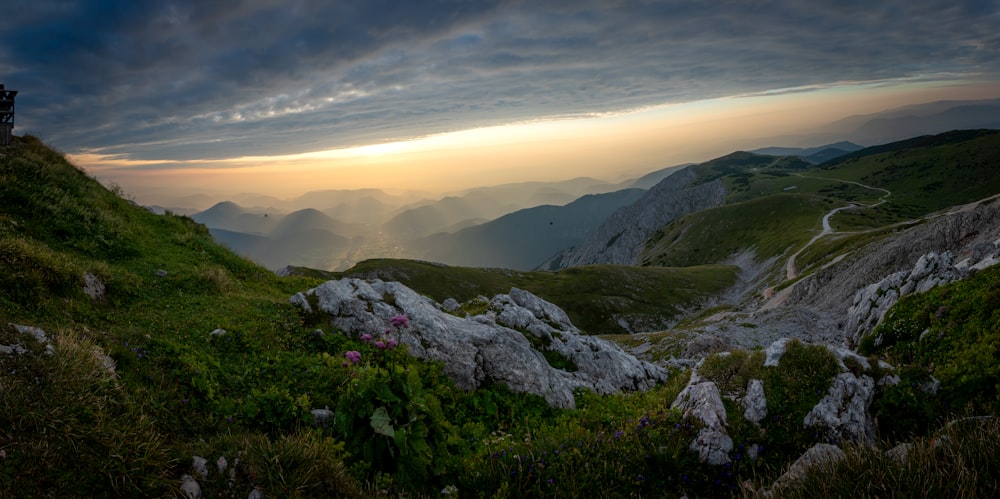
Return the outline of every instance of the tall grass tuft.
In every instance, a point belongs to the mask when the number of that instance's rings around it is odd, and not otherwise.
[[[55,336],[55,347],[51,354],[38,342],[26,341],[28,353],[0,357],[0,445],[6,456],[0,467],[0,497],[66,496],[89,490],[94,496],[153,495],[165,493],[172,482],[167,474],[173,461],[167,449],[166,437],[160,433],[155,420],[142,410],[141,394],[129,390],[118,383],[110,361],[92,340],[71,331],[63,331]]]
[[[1000,418],[988,417],[959,419],[932,436],[914,440],[904,453],[900,450],[890,451],[887,445],[880,446],[848,445],[844,448],[846,458],[830,468],[818,468],[809,471],[802,480],[785,489],[772,492],[781,497],[960,497],[964,498],[1000,496],[1000,442],[995,438],[1000,430]]]

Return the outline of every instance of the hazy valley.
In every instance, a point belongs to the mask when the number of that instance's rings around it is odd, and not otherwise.
[[[392,195],[377,189],[349,191],[315,191],[291,200],[246,193],[202,210],[189,207],[171,207],[173,213],[186,214],[209,227],[218,241],[274,271],[288,265],[340,271],[368,258],[410,258],[463,266],[510,268],[523,270],[552,266],[549,262],[563,251],[582,243],[613,211],[635,201],[638,191],[628,189],[649,189],[685,164],[659,169],[641,177],[613,183],[587,177],[558,182],[531,182],[476,188],[443,197],[415,200],[409,195]],[[1000,128],[1000,103],[994,101],[938,102],[843,119],[812,135],[779,139],[791,142],[815,141],[811,147],[762,147],[750,151],[762,155],[798,157],[814,165],[863,148],[859,143],[871,145],[958,128]],[[204,204],[206,197],[189,199]],[[837,139],[845,136],[857,142]]]

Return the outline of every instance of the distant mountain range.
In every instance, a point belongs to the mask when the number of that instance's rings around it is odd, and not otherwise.
[[[876,113],[852,116],[839,120],[797,137],[787,137],[781,141],[804,143],[814,143],[826,141],[830,139],[848,141],[868,146],[882,144],[911,138],[916,136],[937,134],[956,129],[1000,129],[1000,98],[987,100],[939,101],[902,107]]]
[[[377,189],[314,191],[290,200],[246,193],[197,213],[179,207],[170,211],[187,214],[209,227],[220,241],[243,255],[274,269],[291,264],[323,269],[344,269],[365,258],[418,258],[456,265],[529,269],[539,266],[555,268],[604,258],[623,245],[649,236],[648,232],[669,221],[662,217],[684,215],[666,206],[682,206],[673,198],[687,196],[686,186],[673,191],[660,184],[691,164],[658,169],[635,179],[614,183],[584,177],[558,182],[526,182],[476,188],[415,202]],[[957,128],[1000,128],[1000,99],[977,101],[943,101],[844,118],[807,136],[785,137],[789,143],[839,136],[840,140],[809,147],[769,146],[742,153],[770,157],[795,157],[814,165],[849,156],[870,145]],[[618,208],[625,210],[613,216],[639,222],[636,227],[649,226],[645,233],[612,231],[600,227]],[[626,261],[635,260],[635,248],[619,256]],[[666,185],[678,186],[682,179],[677,176]],[[202,202],[204,198],[191,195],[190,202]]]
[[[586,195],[564,206],[546,205],[517,211],[486,223],[463,229],[454,233],[439,233],[414,242],[415,248],[422,248],[422,258],[457,265],[476,267],[496,267],[520,270],[532,270],[538,267],[543,261],[562,249],[578,244],[603,222],[612,212],[637,200],[644,194],[645,190],[633,188],[610,193]]]
[[[805,148],[793,147],[768,147],[757,149],[750,151],[756,154],[775,156],[798,156],[812,163],[817,164],[824,162],[849,153],[863,149],[863,146],[847,141],[842,141],[822,146]]]

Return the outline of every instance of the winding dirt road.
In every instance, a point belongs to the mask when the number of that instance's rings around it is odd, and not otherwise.
[[[807,243],[788,258],[785,268],[785,281],[793,280],[799,276],[795,263],[798,256],[822,237],[835,233],[830,223],[831,217],[840,211],[860,206],[869,208],[873,208],[886,202],[891,193],[889,190],[871,186],[857,182],[829,178],[796,175],[803,178],[810,178],[840,182],[856,185],[867,189],[876,190],[885,194],[874,204],[853,203],[833,209],[822,217],[822,230],[812,238]],[[764,310],[775,308],[785,301],[794,286],[787,287],[777,294],[773,294],[773,286],[766,291],[764,295],[770,299],[760,308]]]

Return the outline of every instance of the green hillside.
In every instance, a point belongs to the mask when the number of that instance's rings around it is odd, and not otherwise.
[[[825,212],[832,208],[831,201],[812,196],[792,194],[776,194],[755,199],[726,205],[685,216],[657,231],[648,241],[642,257],[642,265],[675,266],[702,265],[726,260],[730,256],[751,248],[758,259],[765,259],[782,254],[790,248],[804,244],[812,237]]]
[[[912,219],[949,207],[978,200],[1000,192],[1000,130],[973,130],[951,132],[931,137],[924,137],[863,150],[818,166],[822,176],[859,182],[892,191],[886,203],[874,208],[838,214],[833,223],[846,229],[863,229]]]
[[[729,190],[728,204],[683,217],[659,229],[646,243],[641,259],[643,266],[682,266],[718,263],[743,250],[752,249],[758,260],[794,252],[822,230],[822,217],[834,208],[855,205],[831,217],[831,226],[837,232],[863,232],[912,221],[945,208],[982,199],[1000,192],[1000,130],[973,130],[952,132],[864,149],[816,166],[794,157],[775,157],[739,152],[693,167],[699,172],[699,182],[722,178]],[[837,237],[837,248],[848,249],[851,242],[868,241],[870,237]],[[830,249],[833,241],[820,241],[820,246]],[[809,248],[815,259],[817,249]]]

